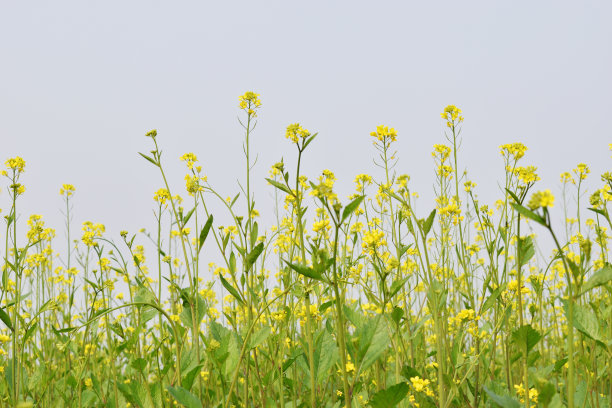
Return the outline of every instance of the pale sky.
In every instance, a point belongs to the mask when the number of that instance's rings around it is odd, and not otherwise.
[[[519,141],[530,147],[523,163],[537,166],[542,179],[535,188],[559,191],[559,174],[583,162],[590,164],[592,186],[598,185],[599,174],[611,168],[612,114],[612,1],[394,1],[258,1],[243,2],[147,1],[76,1],[0,2],[0,129],[2,161],[19,154],[28,162],[22,181],[28,188],[19,205],[22,222],[32,213],[41,214],[63,236],[60,189],[62,182],[76,185],[74,229],[86,220],[105,223],[110,236],[117,238],[120,230],[154,226],[152,195],[163,184],[155,168],[136,154],[152,149],[145,132],[157,128],[165,165],[175,191],[184,195],[185,166],[177,158],[186,151],[195,153],[214,187],[224,196],[238,193],[237,178],[243,178],[242,131],[238,122],[238,96],[249,89],[261,94],[262,106],[251,149],[260,155],[254,173],[257,208],[269,222],[272,189],[264,181],[270,167],[282,157],[291,169],[295,162],[295,149],[284,136],[286,125],[297,122],[320,135],[306,153],[303,173],[313,179],[326,167],[336,173],[342,198],[351,193],[356,173],[381,174],[371,161],[376,153],[369,133],[381,123],[398,129],[398,172],[412,176],[411,187],[422,195],[421,212],[430,212],[434,168],[431,153],[433,143],[445,143],[440,113],[448,103],[462,108],[465,118],[459,167],[467,169],[483,202],[491,203],[501,196],[496,183],[504,174],[498,145]],[[9,198],[4,179],[0,201],[3,216],[9,211]]]

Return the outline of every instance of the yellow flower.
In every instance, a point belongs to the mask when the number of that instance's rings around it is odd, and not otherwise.
[[[169,200],[171,197],[167,189],[163,188],[162,188],[155,192],[154,196],[154,200],[160,203],[161,204],[166,204],[167,200]]]
[[[189,169],[192,169],[195,162],[197,162],[197,158],[195,154],[191,153],[184,153],[180,158],[181,161],[186,161]]]
[[[519,181],[525,184],[537,182],[541,178],[534,172],[538,169],[534,166],[528,166],[526,167],[517,167],[514,169],[514,173],[517,174]]]
[[[428,396],[432,396],[434,395],[430,388],[429,387],[430,381],[426,379],[423,379],[418,376],[417,376],[409,378],[412,384],[412,385],[416,392],[423,392]]]
[[[562,183],[567,184],[565,183],[570,183],[575,184],[575,181],[572,176],[569,172],[565,172],[560,175],[560,179]]]
[[[522,143],[513,143],[511,144],[505,144],[500,146],[500,152],[504,157],[508,157],[512,156],[515,161],[523,157],[528,148]]]
[[[204,190],[204,189],[200,184],[200,180],[201,178],[197,176],[190,176],[189,174],[185,175],[186,189],[187,190],[189,194],[194,195],[193,194]]]
[[[475,183],[471,181],[467,181],[464,183],[464,187],[465,191],[469,193],[475,186],[476,188],[476,183]]]
[[[69,184],[63,184],[61,189],[60,190],[60,195],[64,195],[64,194],[68,197],[69,197],[74,193],[75,189],[75,188],[73,185]]]
[[[378,247],[386,245],[386,241],[384,232],[379,230],[373,230],[371,231],[367,231],[364,235],[362,240],[363,240],[362,246],[365,252],[370,253],[372,256]]]
[[[375,131],[371,132],[370,135],[377,138],[380,141],[384,143],[388,141],[395,142],[397,137],[397,131],[393,128],[388,127],[383,125],[378,125]]]
[[[22,158],[18,156],[14,158],[10,158],[6,160],[5,164],[7,168],[16,171],[17,173],[21,173],[24,172],[26,163],[23,158]]]
[[[84,381],[84,383],[87,388],[91,388],[93,386],[93,382],[92,382],[91,378],[86,378]]]
[[[451,152],[451,148],[448,146],[440,144],[434,144],[434,150],[431,155],[435,158],[440,158],[441,163],[446,161],[446,160],[449,156]]]
[[[577,175],[579,180],[583,180],[587,178],[587,176],[590,172],[589,166],[583,163],[579,163],[581,164],[578,164],[576,169],[572,171]]]
[[[105,226],[102,224],[94,224],[89,221],[83,223],[82,231],[83,231],[82,241],[88,246],[95,246],[98,244],[94,240],[95,237],[101,237],[105,230]]]
[[[302,127],[299,123],[295,123],[288,126],[286,130],[286,135],[285,133],[286,138],[297,144],[300,139],[305,139],[312,134],[306,129]]]
[[[253,92],[249,91],[239,97],[239,107],[247,112],[248,115],[255,117],[256,113],[255,109],[261,107],[261,102],[259,98],[259,94]]]
[[[451,127],[463,121],[465,119],[459,115],[463,112],[458,108],[454,105],[448,105],[441,114],[441,117],[447,121],[447,127]]]
[[[545,190],[534,193],[531,198],[528,204],[528,207],[533,210],[537,209],[541,207],[553,207],[554,203],[554,197],[549,189]]]

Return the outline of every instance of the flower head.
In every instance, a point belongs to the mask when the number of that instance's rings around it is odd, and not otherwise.
[[[541,207],[553,207],[554,203],[554,197],[549,189],[545,190],[534,193],[531,198],[528,204],[528,207],[533,210],[537,209]]]
[[[251,91],[247,91],[244,95],[239,96],[239,107],[247,112],[249,116],[255,117],[256,113],[255,109],[261,107],[261,102],[259,98],[259,94],[257,94]]]
[[[304,139],[312,135],[307,129],[302,127],[299,123],[295,123],[288,126],[286,130],[286,135],[285,133],[286,138],[291,140],[292,142],[297,144],[300,139]]]
[[[17,157],[6,160],[5,164],[7,168],[8,169],[16,171],[17,173],[21,173],[25,171],[25,167],[26,163],[24,159],[18,156]]]
[[[161,188],[155,192],[154,197],[153,197],[155,201],[160,203],[161,205],[166,204],[167,200],[171,199],[171,197],[167,189],[163,188]]]
[[[371,132],[370,135],[377,138],[380,141],[384,143],[387,142],[395,142],[397,137],[397,131],[393,128],[389,128],[388,126],[380,125],[376,127],[376,131]]]
[[[195,154],[193,153],[184,153],[180,158],[181,161],[185,161],[189,169],[192,169],[195,162],[197,162],[197,158]]]
[[[528,148],[522,143],[513,143],[511,144],[505,144],[500,146],[500,152],[502,156],[510,158],[511,155],[515,161],[523,157]]]
[[[68,197],[72,196],[75,190],[75,188],[73,185],[69,184],[63,184],[61,189],[60,190],[60,195],[66,195],[66,197]]]
[[[463,122],[464,118],[461,115],[462,111],[454,105],[448,105],[441,114],[441,117],[447,121],[447,127],[451,127],[459,123]]]

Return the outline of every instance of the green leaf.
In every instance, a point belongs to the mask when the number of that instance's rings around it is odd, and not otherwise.
[[[577,280],[580,275],[581,275],[579,266],[566,256],[567,257],[565,257],[568,264],[572,273],[573,277]]]
[[[319,133],[315,133],[307,139],[306,140],[303,145],[302,150],[303,151],[314,139],[318,134]]]
[[[236,271],[236,258],[234,253],[233,250],[230,254],[229,261],[229,269],[232,275],[235,275]]]
[[[233,206],[239,197],[240,193],[237,193],[237,194],[232,200],[230,204],[230,208],[233,207]]]
[[[292,196],[293,196],[293,194],[289,188],[282,184],[268,178],[266,178],[266,181],[275,187],[284,192]]]
[[[537,222],[541,225],[545,227],[548,227],[546,223],[544,218],[534,212],[519,204],[512,202],[511,205],[516,211],[525,217]]]
[[[423,224],[423,233],[425,237],[427,236],[431,229],[435,216],[436,212],[435,208],[430,214]]]
[[[496,304],[495,303],[505,289],[506,285],[505,284],[501,286],[500,286],[494,290],[484,303],[479,314],[482,315],[492,307]]]
[[[359,331],[359,354],[363,357],[360,363],[358,375],[368,369],[382,355],[389,345],[390,341],[387,328],[384,320],[380,319],[379,315],[370,319]]]
[[[596,287],[604,285],[612,281],[612,267],[610,264],[606,264],[604,267],[594,273],[583,286],[580,295],[585,293],[595,288]]]
[[[485,386],[484,389],[487,394],[492,401],[499,406],[503,408],[521,408],[520,403],[516,400],[509,396],[501,396],[497,394]]]
[[[257,241],[258,235],[258,223],[256,222],[254,222],[250,233],[250,240],[251,246],[254,246],[256,241]]]
[[[515,193],[506,188],[506,191],[512,198],[516,203],[520,203],[521,201]]]
[[[524,238],[520,238],[519,244],[519,248],[520,264],[525,266],[534,255],[535,253],[532,237],[528,236]]]
[[[312,268],[302,265],[297,264],[293,264],[287,261],[284,262],[292,269],[298,273],[307,277],[321,281],[325,281],[324,280],[321,274]]]
[[[359,196],[348,204],[344,209],[342,214],[341,223],[345,221],[360,205],[365,198],[365,196]]]
[[[512,339],[516,346],[522,351],[527,350],[527,354],[538,343],[541,338],[541,334],[530,325],[523,325],[512,333]]]
[[[250,270],[253,265],[256,261],[257,259],[263,251],[264,247],[264,243],[260,243],[252,249],[250,253],[246,256],[246,267],[247,271]]]
[[[182,219],[182,225],[185,226],[188,222],[192,216],[196,208],[197,207],[193,207]]]
[[[373,395],[369,403],[374,408],[392,408],[394,407],[405,398],[410,388],[406,382],[401,382],[383,390],[382,390]]]
[[[324,329],[317,340],[315,355],[316,380],[319,384],[324,380],[328,379],[328,373],[331,368],[337,361],[339,356],[336,342],[328,331]]]
[[[22,344],[25,345],[27,341],[34,333],[39,323],[35,322],[31,325],[26,332],[22,340]]]
[[[261,344],[268,338],[271,333],[271,329],[270,326],[265,326],[249,338],[249,349],[253,349],[260,345]]]
[[[399,325],[404,314],[404,309],[400,307],[395,306],[391,314],[392,320],[397,324],[395,325]]]
[[[224,371],[226,378],[230,379],[236,369],[238,365],[239,355],[241,348],[241,343],[238,339],[236,334],[232,333],[229,337],[229,340],[227,345],[228,355],[225,361]]]
[[[601,215],[607,218],[607,216],[606,212],[600,209],[594,208],[588,208],[588,210],[592,211]]]
[[[222,284],[228,292],[230,292],[234,298],[242,304],[244,305],[245,304],[242,298],[236,289],[220,274],[219,276]]]
[[[600,326],[596,315],[591,309],[579,304],[574,304],[574,327],[584,335],[592,339],[605,345],[606,341],[602,335]],[[566,317],[567,315],[567,307],[566,309]]]
[[[200,252],[210,230],[213,222],[213,215],[211,214],[208,218],[205,224],[200,233],[199,238],[198,253]]]
[[[396,295],[397,294],[409,279],[409,277],[405,277],[405,278],[397,280],[394,281],[391,286],[389,294],[389,299]]]
[[[140,287],[137,291],[135,296],[134,297],[134,302],[139,303],[149,303],[153,304],[155,303],[155,299],[152,293],[147,289],[143,287]]]
[[[331,300],[321,304],[319,308],[319,313],[322,313],[329,308],[333,306],[333,301]]]
[[[152,158],[151,157],[139,152],[140,155],[148,161],[150,162],[157,167],[159,167],[159,164]]]
[[[96,394],[93,390],[89,389],[87,389],[82,392],[81,399],[81,406],[84,407],[95,406],[97,401],[99,400],[98,396]]]
[[[5,309],[0,308],[0,320],[2,320],[7,327],[12,331],[14,331],[9,315],[3,310]]]
[[[207,310],[206,303],[203,297],[199,294],[196,295],[197,303],[197,312],[195,320],[193,317],[193,312],[196,312],[196,306],[194,302],[192,311],[192,307],[191,302],[185,307],[183,309],[180,315],[181,322],[187,327],[191,328],[194,327],[198,327],[205,315]]]
[[[187,408],[202,408],[202,404],[196,396],[187,390],[179,386],[175,387],[167,386],[167,389],[172,395],[176,400],[178,402],[183,405]]]
[[[549,381],[544,378],[537,378],[536,383],[536,388],[539,394],[538,397],[538,402],[542,404],[544,407],[548,407],[553,397],[556,393],[556,389],[554,385]]]
[[[137,358],[130,363],[130,366],[139,372],[143,373],[147,365],[147,360],[143,358]]]
[[[182,383],[183,387],[187,389],[191,389],[195,380],[199,375],[202,369],[203,365],[199,364],[200,365],[195,365],[187,370],[187,372],[182,373]]]

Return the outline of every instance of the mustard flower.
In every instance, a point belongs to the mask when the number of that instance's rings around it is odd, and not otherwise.
[[[391,142],[395,142],[397,137],[397,131],[393,128],[388,127],[383,125],[378,125],[376,130],[370,133],[371,136],[376,138],[380,141],[384,143],[389,141]]]
[[[464,118],[461,115],[462,111],[454,105],[448,105],[441,114],[441,117],[447,121],[447,127],[451,127],[459,123],[463,122]]]
[[[247,112],[248,115],[254,117],[257,115],[255,109],[261,107],[261,102],[259,98],[260,95],[255,93],[251,91],[249,91],[239,97],[239,107]]]
[[[524,144],[516,142],[518,143],[506,144],[500,146],[500,152],[502,156],[510,158],[511,155],[515,161],[523,157],[528,148]]]
[[[583,163],[581,163],[577,165],[577,166],[573,171],[577,176],[579,180],[583,180],[587,178],[587,176],[590,172],[589,166]]]
[[[303,140],[312,135],[308,130],[304,128],[298,123],[295,123],[288,126],[285,134],[286,138],[290,140],[294,143],[297,144],[301,138]]]
[[[166,204],[167,200],[171,199],[171,197],[167,189],[163,188],[162,188],[158,190],[157,190],[154,195],[154,200],[159,203],[163,205],[164,204]]]
[[[71,184],[63,184],[61,189],[60,190],[60,195],[66,195],[66,197],[68,197],[72,196],[75,190],[75,187]]]
[[[8,169],[16,171],[17,173],[21,173],[25,171],[25,167],[26,163],[23,158],[22,158],[18,156],[14,158],[10,158],[6,160],[5,164],[7,168]]]
[[[85,245],[90,247],[93,246],[97,246],[97,243],[93,241],[95,237],[101,237],[105,230],[105,226],[102,224],[94,224],[89,221],[83,223],[82,229],[83,233],[81,240],[85,243]]]
[[[554,203],[554,197],[549,189],[537,192],[532,195],[530,200],[528,204],[528,207],[533,210],[537,209],[541,207],[553,207]]]
[[[185,161],[189,169],[192,169],[195,162],[197,162],[197,158],[195,154],[191,153],[184,153],[180,158],[181,161]]]

